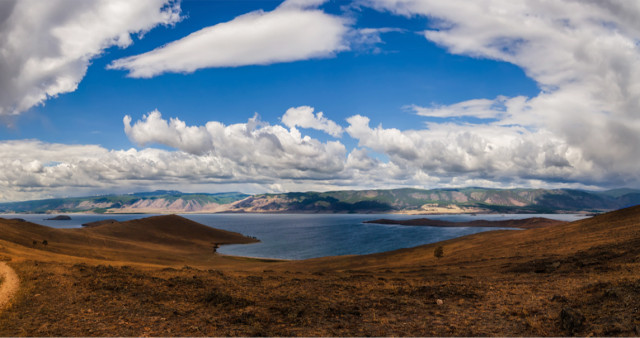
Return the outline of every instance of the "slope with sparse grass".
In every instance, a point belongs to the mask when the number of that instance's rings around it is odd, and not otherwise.
[[[311,336],[392,336],[568,336],[640,336],[640,320],[637,314],[640,298],[640,207],[634,207],[575,222],[528,230],[486,232],[414,248],[363,256],[326,257],[302,261],[260,260],[211,254],[204,241],[191,247],[189,256],[182,251],[189,247],[170,226],[168,219],[151,219],[125,227],[78,229],[64,233],[70,238],[52,239],[46,248],[21,241],[36,235],[54,235],[46,229],[27,226],[28,235],[0,231],[0,245],[23,282],[13,305],[0,315],[0,336],[113,336]],[[175,251],[179,259],[160,260]],[[1,230],[14,229],[0,219]],[[434,250],[443,247],[442,257],[436,258]],[[114,239],[132,235],[120,245]],[[158,233],[144,235],[142,229],[152,229]],[[96,244],[98,238],[108,241],[103,245]],[[144,249],[154,252],[145,256]]]
[[[5,262],[0,262],[0,311],[4,309],[11,301],[18,289],[19,285],[19,280],[16,274],[12,268],[8,266]]]

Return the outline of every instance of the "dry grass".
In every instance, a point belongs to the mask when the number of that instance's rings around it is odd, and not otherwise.
[[[330,258],[285,262],[228,257],[202,252],[163,264],[159,263],[164,246],[154,247],[158,254],[128,259],[98,247],[89,258],[80,257],[67,249],[55,251],[55,240],[46,248],[34,248],[6,240],[0,243],[13,259],[10,264],[22,279],[21,290],[12,307],[0,315],[0,335],[7,336],[315,336],[395,336],[563,336],[567,335],[630,336],[640,335],[640,208],[633,208],[583,221],[542,229],[482,233],[436,244],[444,246],[444,257],[438,259],[433,256],[434,245],[373,255]],[[121,248],[126,252],[138,252],[135,245],[149,245],[131,242]]]

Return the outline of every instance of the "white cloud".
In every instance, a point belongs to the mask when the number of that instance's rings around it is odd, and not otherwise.
[[[179,20],[179,8],[177,4],[167,4],[167,0],[107,0],[85,1],[55,0],[42,1],[36,0],[23,0],[19,1],[0,1],[0,115],[16,115],[57,95],[74,91],[85,74],[91,59],[98,55],[105,49],[112,46],[125,47],[132,43],[130,33],[143,33],[160,24],[171,24]]]
[[[422,131],[396,131],[389,129],[377,128],[372,131],[365,117],[352,118],[348,132],[362,139],[360,144],[377,152],[390,154],[388,162],[371,157],[366,149],[356,148],[348,154],[340,142],[323,143],[279,126],[273,126],[252,119],[247,123],[225,126],[217,122],[209,122],[205,127],[214,136],[212,146],[194,152],[150,148],[122,150],[111,150],[95,145],[72,145],[47,143],[35,140],[0,141],[0,201],[12,201],[67,196],[78,196],[104,193],[146,191],[158,189],[174,189],[189,192],[240,191],[252,193],[292,191],[411,187],[440,187],[483,186],[500,188],[524,186],[582,188],[588,187],[574,182],[549,182],[549,177],[557,177],[549,168],[559,171],[567,170],[562,156],[572,151],[559,152],[552,142],[537,144],[544,135],[529,142],[519,142],[510,153],[509,147],[491,149],[495,140],[485,140],[464,131],[455,136],[455,144],[447,146],[435,136],[431,139],[420,139],[429,136]],[[155,114],[151,114],[131,126],[140,141],[145,137],[143,125]],[[167,138],[158,138],[158,134],[148,134],[146,143],[167,142]],[[189,143],[182,144],[177,139],[182,131],[176,131],[172,144],[189,149]],[[415,156],[408,155],[405,148],[420,149]],[[586,170],[587,176],[577,177],[587,183],[593,172]],[[166,125],[177,130],[179,124],[165,121]],[[513,135],[507,135],[501,144],[508,144]],[[476,168],[495,168],[485,174]],[[394,138],[403,141],[393,147],[390,142],[395,142]],[[514,154],[518,154],[515,161],[506,161]],[[541,165],[544,160],[548,162],[545,170]],[[580,164],[579,158],[569,164]],[[282,148],[273,146],[280,141]],[[451,133],[442,129],[439,133]]]
[[[631,168],[612,170],[616,164],[606,166],[598,165],[586,158],[583,151],[566,143],[567,142],[547,131],[540,130],[532,131],[520,126],[504,126],[492,124],[482,125],[464,125],[449,123],[430,123],[427,129],[417,130],[402,130],[380,126],[373,128],[369,126],[370,121],[367,117],[356,115],[347,119],[349,126],[345,129],[349,135],[358,140],[358,145],[388,156],[391,163],[395,164],[409,177],[422,174],[436,180],[440,186],[454,180],[458,182],[473,180],[485,180],[500,185],[531,180],[554,182],[593,184],[621,184],[640,181],[640,174]]]
[[[0,160],[0,200],[20,200],[99,191],[119,191],[139,188],[143,190],[158,184],[166,186],[187,185],[194,181],[199,183],[224,182],[235,175],[229,162],[222,159],[205,156],[197,156],[181,152],[170,152],[151,148],[138,151],[134,149],[124,150],[110,150],[94,145],[71,145],[46,143],[35,140],[0,141],[0,152],[4,155]]]
[[[431,107],[423,107],[416,105],[409,105],[404,108],[414,111],[418,115],[432,117],[446,118],[453,117],[473,117],[485,119],[495,119],[521,112],[526,104],[527,98],[522,96],[510,98],[500,96],[495,99],[473,99],[449,105],[434,105]]]
[[[399,28],[383,27],[381,28],[366,28],[354,29],[349,33],[350,37],[349,39],[354,49],[357,50],[369,51],[375,54],[382,52],[382,49],[377,45],[381,44],[385,44],[381,37],[381,34],[391,33],[393,32],[398,33],[402,33],[406,31]]]
[[[212,139],[205,127],[188,126],[182,121],[175,118],[171,118],[169,123],[163,119],[159,111],[155,110],[143,116],[143,120],[137,122],[131,127],[131,117],[127,115],[123,119],[126,134],[130,140],[139,145],[144,146],[153,143],[163,144],[175,148],[179,148],[189,153],[196,154],[203,154],[210,150],[212,146]]]
[[[522,68],[542,89],[536,97],[499,98],[495,100],[471,100],[451,105],[430,107],[408,106],[420,115],[441,117],[466,116],[499,119],[489,125],[453,129],[446,126],[428,125],[429,131],[396,131],[389,129],[369,129],[373,135],[367,136],[354,124],[349,133],[358,132],[361,143],[372,142],[379,135],[415,141],[416,133],[435,143],[424,141],[419,145],[436,149],[440,146],[432,136],[447,130],[442,136],[457,140],[462,129],[478,139],[472,144],[481,145],[485,141],[514,158],[514,168],[521,161],[533,166],[530,170],[516,171],[513,175],[532,175],[542,180],[582,180],[590,182],[638,185],[639,181],[640,163],[640,116],[640,50],[638,46],[640,39],[640,3],[608,1],[551,1],[482,0],[478,1],[362,0],[363,4],[400,15],[429,17],[432,26],[423,33],[425,38],[445,48],[451,53],[510,62]],[[481,157],[465,151],[468,160],[492,159],[485,166],[469,166],[487,175],[500,160],[495,157],[495,151],[481,152]],[[436,157],[433,162],[439,163],[437,154],[424,154],[415,148],[400,146],[401,151]],[[513,137],[509,143],[494,143],[494,134]],[[386,151],[399,156],[399,151],[387,147]],[[463,167],[473,163],[459,157]],[[456,154],[456,149],[447,149],[451,154]],[[432,170],[447,169],[443,166]]]
[[[535,97],[476,98],[448,105],[407,106],[419,115],[444,118],[469,117],[495,120],[488,123],[428,123],[424,129],[404,130],[371,126],[370,118],[359,115],[349,117],[346,132],[359,143],[350,153],[341,141],[324,142],[302,134],[297,128],[315,128],[337,137],[344,129],[310,107],[292,108],[282,116],[282,125],[265,123],[255,117],[244,123],[228,125],[213,121],[201,126],[189,126],[178,118],[164,119],[157,110],[134,122],[128,115],[123,121],[127,137],[140,146],[159,144],[176,149],[108,150],[98,146],[73,146],[30,141],[0,141],[0,200],[23,199],[75,191],[113,189],[124,186],[139,190],[149,187],[190,187],[196,191],[210,191],[210,185],[249,192],[361,188],[486,186],[491,187],[579,187],[640,185],[640,50],[640,5],[635,2],[583,1],[480,1],[362,0],[374,8],[408,16],[429,16],[432,26],[423,33],[425,38],[456,54],[505,61],[520,66],[543,90]],[[240,29],[242,40],[229,42],[232,54],[219,55],[215,65],[196,59],[183,64],[173,62],[180,51],[174,45],[125,60],[132,76],[152,76],[166,71],[187,72],[203,67],[261,64],[330,56],[347,48],[343,42],[348,23],[318,10],[321,0],[288,1],[271,13],[255,12],[193,34],[211,35],[219,47],[228,29]],[[36,76],[25,82],[29,69],[38,74],[58,68],[55,57],[23,51],[0,61],[2,89],[16,77],[19,83],[49,83]],[[62,72],[51,71],[52,80],[70,73],[53,82],[51,93],[73,86],[83,75],[90,56]],[[102,33],[102,43],[89,49],[100,51],[103,45],[128,45],[131,28],[122,34]],[[273,33],[282,27],[284,39],[295,33],[305,37],[303,43],[292,43],[292,50],[272,51],[280,42]],[[23,4],[0,2],[3,24],[18,27],[14,17]],[[30,93],[22,88],[13,92],[0,92],[3,107],[15,105]],[[329,40],[307,39],[321,20],[327,20]],[[359,30],[365,44],[381,43],[380,35],[384,30]],[[3,31],[0,46],[29,46],[27,37],[12,41]],[[261,40],[250,40],[250,23],[266,29]],[[68,60],[77,60],[83,48],[64,45],[69,51],[80,50]],[[54,42],[42,50],[56,50],[60,39],[40,39]],[[308,18],[309,28],[291,18],[295,16]],[[193,35],[174,43],[196,44]],[[33,20],[20,23],[25,27],[37,26]],[[192,49],[186,49],[188,56],[199,57]],[[34,6],[46,13],[48,6]],[[46,19],[47,27],[58,26]],[[313,53],[318,45],[327,47]],[[253,48],[265,49],[264,55]]]
[[[293,107],[288,109],[281,119],[285,125],[291,128],[297,127],[314,129],[326,132],[326,133],[335,137],[341,137],[343,132],[343,128],[334,122],[324,117],[322,111],[314,115],[314,108],[307,106],[301,106],[299,107]]]
[[[347,19],[325,13],[315,8],[324,2],[319,0],[288,0],[271,12],[255,11],[237,17],[231,21],[204,28],[181,39],[146,53],[113,61],[108,68],[129,70],[129,77],[148,78],[167,72],[188,73],[204,68],[219,67],[232,67],[250,65],[261,65],[317,58],[332,57],[335,53],[349,49],[345,41],[345,35],[349,30]]]
[[[140,145],[161,144],[195,155],[208,155],[233,161],[237,170],[245,171],[264,172],[268,171],[272,177],[297,177],[320,178],[343,170],[346,149],[342,143],[336,141],[322,142],[301,134],[296,128],[287,129],[279,125],[273,125],[260,121],[257,115],[245,123],[226,125],[216,121],[212,121],[203,126],[188,126],[176,117],[167,122],[157,110],[146,115],[132,126],[130,116],[125,116],[124,121],[125,132],[132,141]]]

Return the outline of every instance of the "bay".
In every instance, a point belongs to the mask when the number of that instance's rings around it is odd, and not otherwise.
[[[260,239],[260,243],[241,245],[226,245],[219,248],[220,253],[240,256],[285,259],[303,259],[328,256],[376,253],[427,244],[480,232],[501,229],[484,227],[465,227],[443,228],[439,227],[368,224],[362,222],[381,218],[396,219],[429,218],[449,221],[492,220],[522,219],[532,217],[543,217],[571,221],[582,219],[587,216],[575,214],[506,214],[474,215],[427,215],[363,214],[185,214],[181,216],[212,227],[237,232]],[[68,214],[73,219],[66,221],[44,220],[57,215],[29,214],[0,215],[4,218],[22,218],[31,222],[56,228],[79,228],[81,224],[110,218],[121,221],[153,216],[148,214],[111,214],[107,215],[85,214]]]

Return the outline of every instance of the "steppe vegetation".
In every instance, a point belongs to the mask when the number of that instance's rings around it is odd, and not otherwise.
[[[0,315],[0,335],[7,336],[291,336],[306,335],[355,336],[375,335],[434,336],[528,336],[603,335],[640,336],[640,274],[640,207],[634,207],[575,222],[528,230],[487,232],[414,248],[363,256],[328,257],[301,261],[279,261],[226,256],[212,253],[211,243],[251,242],[250,238],[227,232],[211,232],[175,215],[72,230],[60,230],[0,220],[0,239],[1,253],[21,278],[21,287],[11,306]],[[32,247],[31,240],[47,238],[50,245]],[[441,245],[445,254],[438,259],[433,253]],[[172,232],[175,227],[190,230]]]

